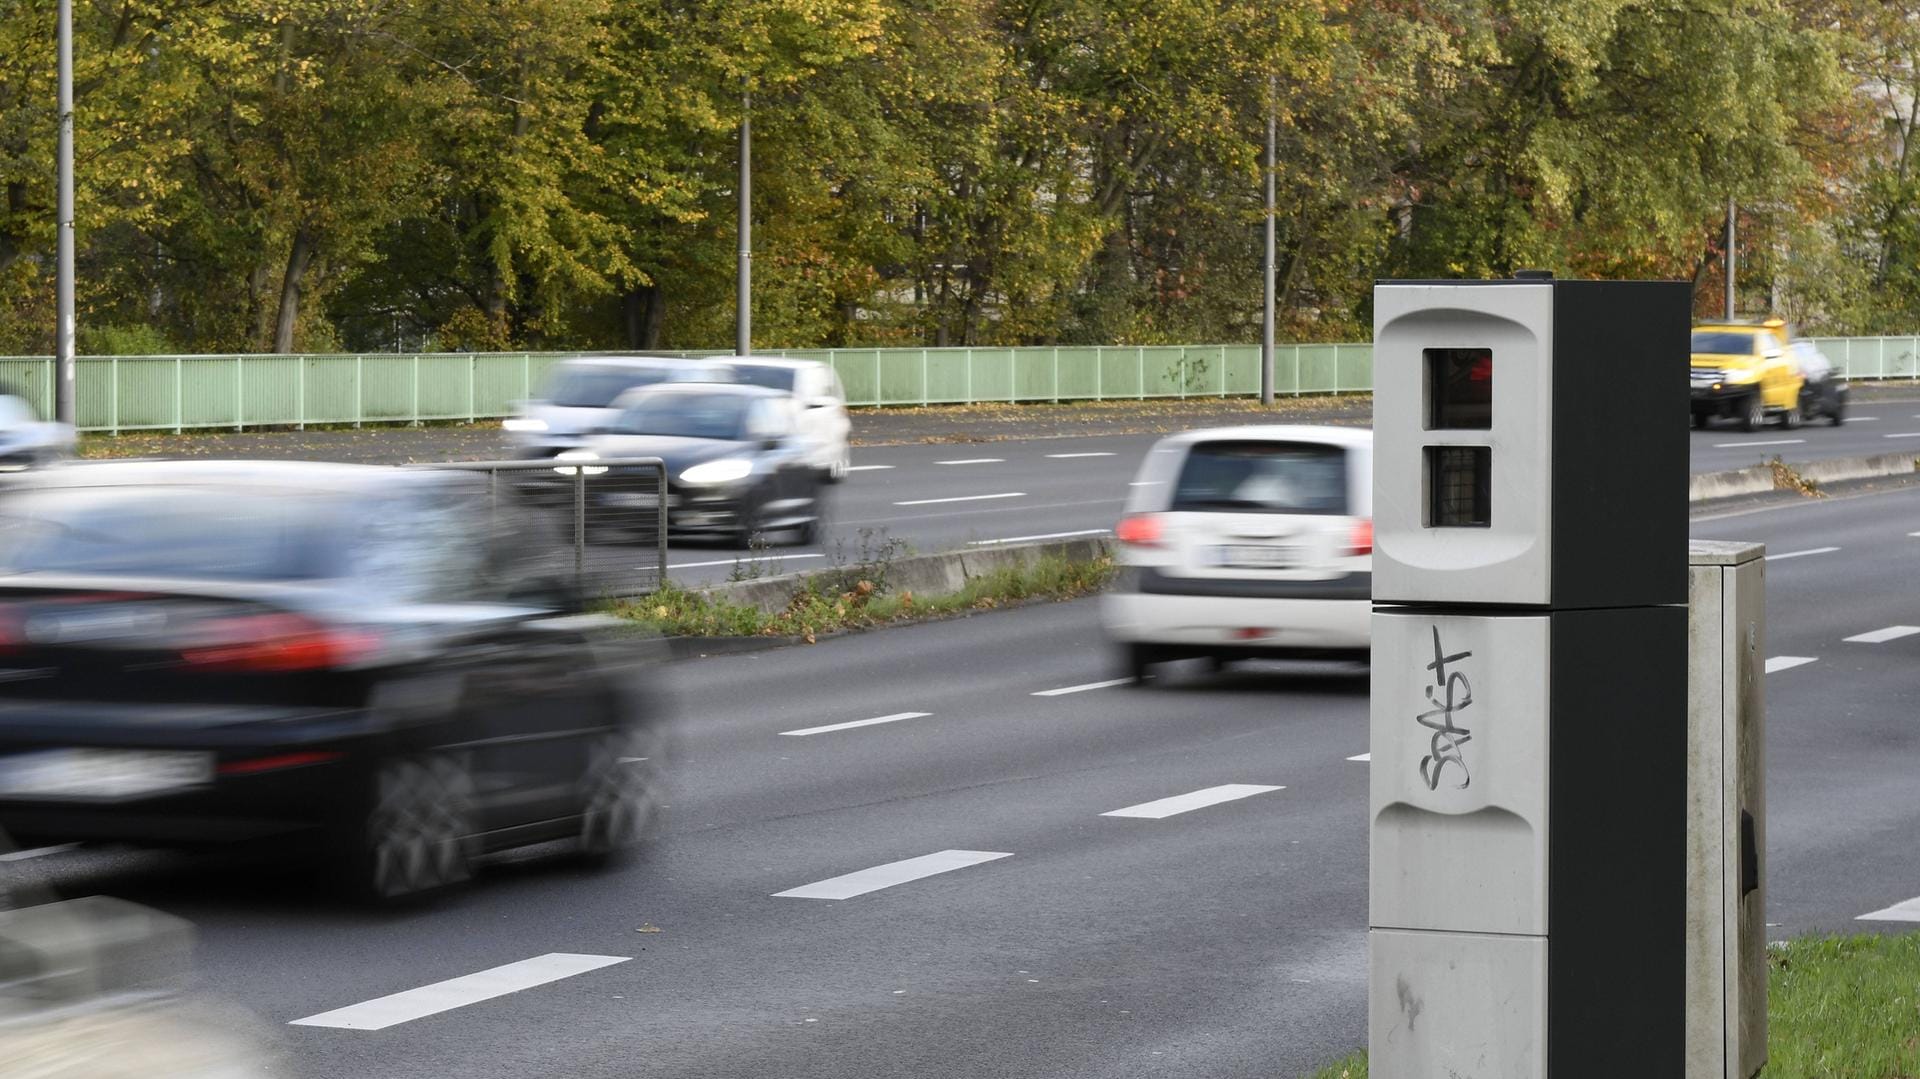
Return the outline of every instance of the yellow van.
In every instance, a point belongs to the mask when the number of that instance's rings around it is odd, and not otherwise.
[[[1801,394],[1805,379],[1788,350],[1788,331],[1784,322],[1776,319],[1760,323],[1718,322],[1696,324],[1692,334],[1690,374],[1692,424],[1698,428],[1714,417],[1737,419],[1745,431],[1757,430],[1768,417],[1777,417],[1785,428],[1797,427],[1802,419]]]

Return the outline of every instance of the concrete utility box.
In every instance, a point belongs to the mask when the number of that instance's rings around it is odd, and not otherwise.
[[[1687,1079],[1750,1079],[1766,1064],[1767,982],[1765,933],[1764,674],[1765,638],[1765,568],[1763,544],[1695,541],[1690,544],[1688,866],[1687,887]]]
[[[1553,1079],[1682,1075],[1686,833],[1687,571],[1678,554],[1687,529],[1686,355],[1689,348],[1691,289],[1683,283],[1557,281],[1535,276],[1505,282],[1383,282],[1375,287],[1375,556],[1371,716],[1370,1071],[1381,1079]]]

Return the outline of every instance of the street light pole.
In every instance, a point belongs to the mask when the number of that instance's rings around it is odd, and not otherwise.
[[[58,125],[57,242],[55,367],[53,383],[53,414],[59,422],[71,424],[75,421],[74,392],[75,381],[74,222],[72,44],[71,0],[59,0],[57,39],[58,69]]]
[[[746,356],[751,354],[751,160],[750,93],[742,91],[742,113],[739,130],[738,233],[739,243],[737,276],[736,355]]]
[[[1734,198],[1730,195],[1728,199],[1725,229],[1725,285],[1724,318],[1731,320],[1735,318],[1736,310],[1736,222],[1737,206]]]
[[[1264,175],[1264,240],[1262,340],[1260,386],[1260,399],[1263,404],[1271,404],[1274,399],[1276,279],[1275,266],[1275,188],[1276,122],[1274,110],[1275,79],[1269,78]]]

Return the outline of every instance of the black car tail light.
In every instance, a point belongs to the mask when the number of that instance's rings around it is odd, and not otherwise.
[[[381,643],[378,636],[368,632],[332,627],[295,614],[273,613],[212,619],[195,627],[193,644],[180,650],[181,658],[188,667],[205,670],[267,673],[322,670],[349,666],[378,652]]]

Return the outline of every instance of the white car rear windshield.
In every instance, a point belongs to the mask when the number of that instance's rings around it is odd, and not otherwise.
[[[1345,449],[1324,444],[1259,441],[1220,441],[1199,443],[1191,447],[1183,463],[1169,508],[1175,511],[1212,512],[1254,512],[1345,516],[1348,511],[1348,485]]]

